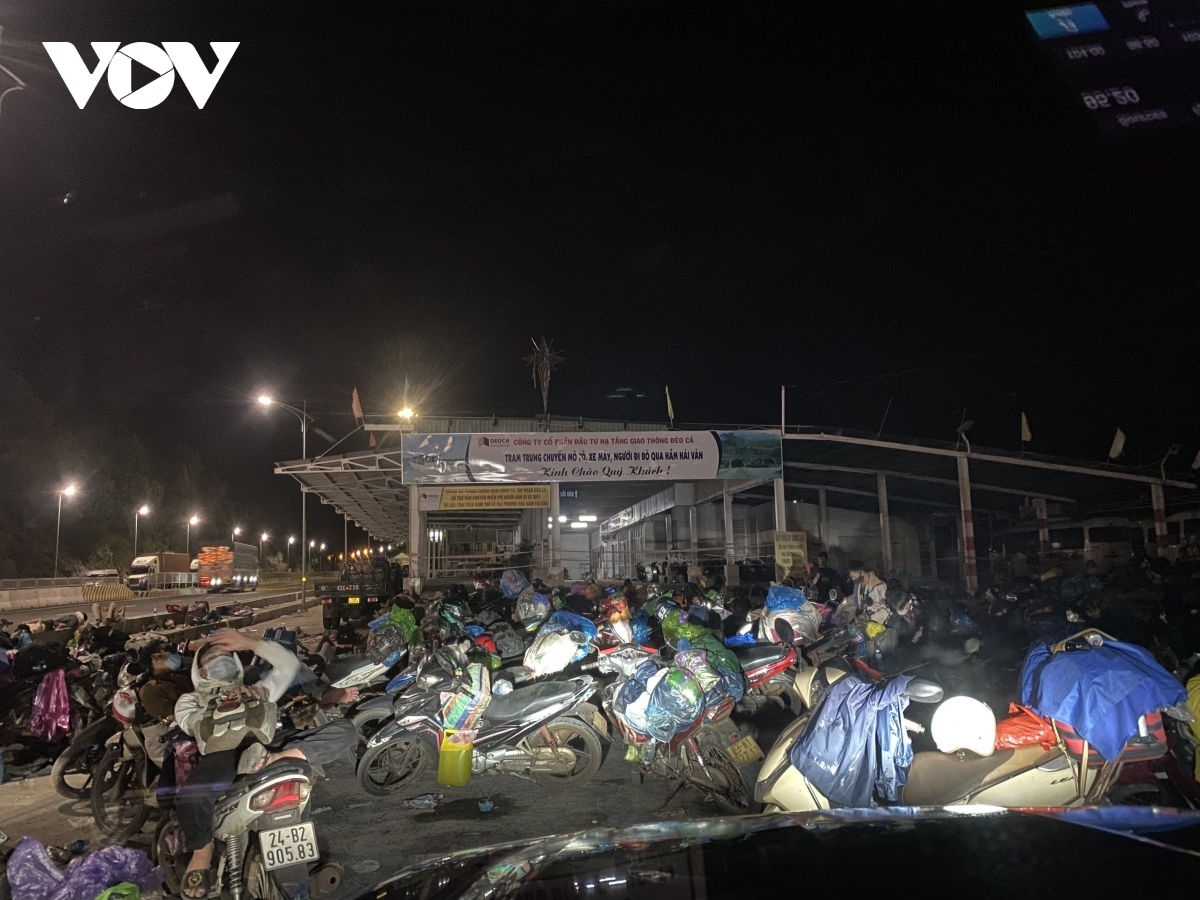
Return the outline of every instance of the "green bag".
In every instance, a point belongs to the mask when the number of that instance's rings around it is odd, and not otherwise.
[[[106,889],[97,896],[94,900],[140,900],[140,890],[137,884],[129,882],[121,882]]]

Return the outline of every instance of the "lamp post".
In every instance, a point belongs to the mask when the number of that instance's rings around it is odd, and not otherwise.
[[[187,525],[185,543],[185,554],[190,557],[190,531],[191,527],[199,523],[200,520],[198,515],[194,514],[187,520]]]
[[[69,497],[73,496],[77,492],[77,488],[75,484],[71,483],[58,492],[56,534],[55,548],[54,567],[52,574],[52,578],[58,576],[59,545],[61,525],[61,517],[62,499],[64,495]]]
[[[259,551],[259,564],[261,569],[263,561],[263,545],[269,538],[269,533],[263,532],[260,536],[259,544],[260,544]]]
[[[291,405],[275,400],[268,395],[264,394],[258,397],[258,402],[265,407],[274,405],[286,409],[299,418],[302,442],[302,458],[307,460],[307,430],[308,424],[313,418],[306,413],[306,400],[303,405],[303,409],[299,409]],[[301,484],[302,503],[301,556],[301,600],[306,595],[307,556],[306,547],[307,534],[306,521],[307,494],[303,484]]]
[[[138,530],[138,526],[140,517],[146,516],[150,510],[149,506],[144,504],[139,509],[135,510],[135,524],[133,544],[133,556],[137,557]]]
[[[290,571],[290,564],[291,566],[290,557],[292,545],[295,543],[296,538],[293,536],[289,536],[287,544],[288,544],[287,564]]]

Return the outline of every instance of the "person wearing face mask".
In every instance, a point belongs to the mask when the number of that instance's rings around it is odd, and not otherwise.
[[[149,677],[139,690],[139,701],[148,714],[159,720],[170,720],[173,716],[176,703],[182,695],[194,689],[189,672],[183,670],[183,657],[169,645],[163,644],[151,647],[148,656]]]
[[[302,664],[295,654],[280,644],[226,628],[220,629],[196,652],[192,666],[193,691],[181,696],[173,709],[177,725],[196,741],[201,759],[177,797],[177,812],[191,858],[182,883],[181,895],[186,898],[206,898],[212,887],[212,814],[217,799],[238,774],[252,773],[282,758],[306,760],[314,765],[326,765],[343,756],[357,743],[357,733],[349,719],[338,719],[328,724],[289,736],[287,740],[273,745],[278,718],[277,703],[297,679]],[[268,665],[254,685],[245,685],[243,667],[238,653],[251,652]],[[230,716],[245,715],[236,731],[225,727]]]

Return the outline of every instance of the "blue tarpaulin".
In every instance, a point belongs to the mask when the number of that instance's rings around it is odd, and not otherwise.
[[[1186,701],[1185,688],[1140,645],[1107,639],[1101,646],[1052,653],[1047,644],[1037,644],[1029,652],[1021,669],[1021,702],[1041,715],[1067,723],[1106,759],[1115,760],[1127,741],[1138,733],[1138,721],[1140,716]]]

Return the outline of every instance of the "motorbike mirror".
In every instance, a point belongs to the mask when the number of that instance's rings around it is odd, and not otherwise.
[[[831,602],[837,602],[838,598],[838,590],[830,588],[828,596]]]
[[[944,694],[944,689],[939,685],[926,679],[913,678],[903,692],[904,696],[915,702],[928,703],[935,703],[940,702]]]
[[[789,621],[783,618],[777,618],[774,623],[774,629],[778,638],[780,643],[786,646],[791,646],[795,640],[795,633],[793,628]]]

